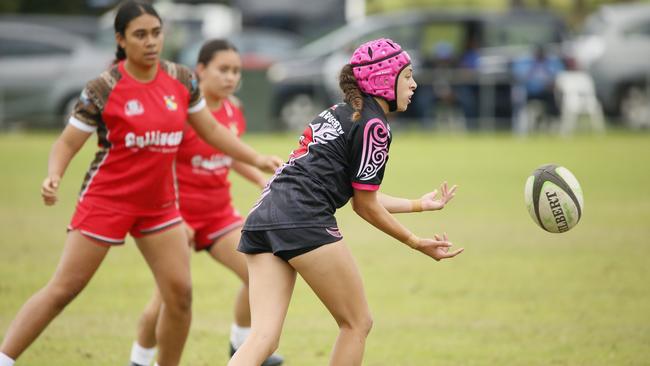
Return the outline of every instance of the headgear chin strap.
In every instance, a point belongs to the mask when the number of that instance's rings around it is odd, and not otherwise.
[[[397,80],[399,73],[411,63],[410,56],[396,43],[389,39],[381,38],[363,44],[357,48],[350,59],[350,63],[353,69],[353,73],[362,92],[374,96],[379,97],[387,101],[391,112],[397,110]]]

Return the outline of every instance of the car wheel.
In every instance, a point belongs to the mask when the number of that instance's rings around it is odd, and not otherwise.
[[[621,115],[625,124],[629,127],[633,129],[650,128],[650,95],[647,89],[639,86],[630,86],[624,93],[621,102]]]
[[[280,112],[279,115],[282,122],[288,130],[297,131],[302,131],[309,122],[321,111],[322,107],[315,99],[312,95],[304,93],[293,95],[286,99],[280,108]]]

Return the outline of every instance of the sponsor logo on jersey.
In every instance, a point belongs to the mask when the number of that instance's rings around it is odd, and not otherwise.
[[[169,96],[164,96],[163,98],[165,102],[165,104],[168,110],[172,111],[176,111],[178,109],[178,105],[175,101],[175,96],[173,95]]]
[[[228,156],[224,155],[216,155],[216,154],[207,159],[200,155],[196,155],[191,158],[191,163],[194,168],[200,168],[212,171],[220,169],[231,166],[232,162],[232,158]]]
[[[125,146],[128,148],[143,148],[148,146],[163,147],[176,147],[181,143],[183,135],[183,131],[164,132],[158,131],[149,131],[142,135],[137,135],[132,132],[127,133],[125,137]]]
[[[140,115],[144,113],[144,108],[140,101],[136,99],[132,99],[128,101],[127,102],[124,107],[124,111],[127,116],[131,116]]]

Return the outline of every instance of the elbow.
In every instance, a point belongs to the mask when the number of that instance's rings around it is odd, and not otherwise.
[[[365,219],[367,219],[370,215],[371,217],[372,208],[367,205],[357,202],[353,199],[352,207],[354,212],[359,216]]]

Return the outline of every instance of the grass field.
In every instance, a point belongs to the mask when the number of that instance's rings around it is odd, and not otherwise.
[[[391,239],[366,224],[347,207],[338,214],[339,225],[360,266],[375,323],[368,340],[364,366],[487,365],[650,365],[650,134],[615,133],[605,136],[583,135],[568,140],[545,136],[523,139],[497,135],[459,136],[397,131],[382,191],[393,195],[415,197],[438,186],[444,180],[461,185],[457,197],[443,212],[403,215],[398,218],[420,236],[446,231],[457,246],[464,246],[467,251],[453,261],[438,263]],[[51,207],[42,206],[38,189],[45,174],[47,154],[55,135],[0,135],[0,228],[0,338],[22,303],[49,279],[60,255],[67,225],[81,181],[94,150],[91,142],[74,161],[63,182],[59,205]],[[112,251],[92,282],[22,357],[18,365],[126,365],[138,315],[151,293],[152,278],[132,241]],[[238,285],[235,277],[203,255],[193,255],[194,323],[183,358],[183,365],[225,365],[233,295]],[[549,234],[538,228],[529,217],[522,200],[525,177],[537,166],[551,162],[566,166],[580,179],[585,195],[585,213],[579,225],[566,234]],[[299,279],[287,319],[280,349],[288,366],[325,365],[337,331],[335,323],[307,286]],[[295,136],[261,136],[249,136],[247,140],[258,149],[285,157],[294,146]],[[245,213],[259,193],[239,179],[234,179],[235,201]]]

